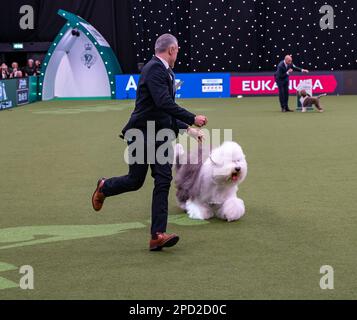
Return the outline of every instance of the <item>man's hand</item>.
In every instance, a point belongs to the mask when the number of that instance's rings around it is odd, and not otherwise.
[[[309,73],[309,70],[305,69],[302,69],[302,73]]]
[[[287,71],[289,74],[293,72],[293,68],[292,70],[291,68]]]
[[[208,121],[206,117],[202,115],[198,115],[195,118],[195,120],[194,124],[199,127],[201,127],[207,124]]]
[[[188,135],[193,138],[199,142],[203,142],[204,138],[204,134],[201,129],[190,127],[188,127],[187,130]]]

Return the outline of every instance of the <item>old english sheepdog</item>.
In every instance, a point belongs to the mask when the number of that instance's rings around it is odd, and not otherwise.
[[[243,200],[237,197],[238,186],[245,178],[247,174],[247,163],[241,146],[235,142],[227,141],[220,146],[212,150],[206,149],[200,144],[197,152],[192,152],[186,155],[182,145],[177,144],[175,148],[175,165],[176,173],[175,182],[177,190],[176,195],[178,204],[182,209],[186,211],[190,218],[203,220],[212,218],[214,216],[224,220],[231,221],[237,220],[243,216],[245,212],[245,206]]]

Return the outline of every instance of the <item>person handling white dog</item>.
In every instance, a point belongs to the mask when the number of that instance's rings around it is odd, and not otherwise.
[[[202,115],[196,115],[181,107],[175,101],[175,75],[172,70],[175,64],[179,48],[177,40],[172,34],[163,34],[155,42],[155,56],[143,67],[139,81],[135,108],[128,122],[122,131],[122,136],[130,145],[138,142],[132,139],[129,133],[133,131],[140,131],[142,138],[142,147],[137,153],[142,153],[143,161],[139,162],[129,160],[129,171],[127,175],[116,177],[99,179],[95,190],[92,196],[92,206],[95,211],[100,211],[106,198],[137,190],[141,188],[145,180],[149,167],[154,181],[151,211],[152,211],[151,236],[148,247],[152,251],[159,251],[166,247],[173,247],[179,240],[179,236],[174,233],[170,234],[166,232],[168,216],[168,199],[172,176],[172,165],[169,158],[162,162],[157,160],[158,151],[167,143],[156,138],[156,133],[162,130],[173,135],[164,135],[170,140],[175,139],[180,129],[197,138],[201,137],[200,131],[190,126],[194,125],[201,127],[207,124],[207,118]],[[155,124],[155,133],[154,137],[147,133],[151,122]],[[154,161],[149,157],[152,147],[154,151]],[[171,155],[170,147],[166,152]]]

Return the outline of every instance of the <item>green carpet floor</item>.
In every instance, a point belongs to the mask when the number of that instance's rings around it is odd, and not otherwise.
[[[116,136],[128,119],[134,101],[62,101],[42,102],[0,112],[0,299],[357,299],[357,218],[356,201],[357,179],[357,96],[322,97],[325,113],[280,113],[276,97],[232,99],[182,100],[178,102],[195,113],[206,114],[209,120],[208,128],[233,128],[234,139],[241,144],[246,154],[249,167],[247,179],[241,186],[239,195],[245,201],[247,213],[239,222],[229,223],[214,219],[207,222],[192,221],[175,205],[174,186],[171,190],[169,207],[170,217],[169,231],[177,232],[182,238],[176,247],[160,252],[148,252],[152,180],[149,174],[143,188],[136,192],[108,199],[102,212],[96,213],[92,211],[90,199],[98,177],[125,174],[128,168],[123,160],[124,142]],[[30,264],[34,270],[34,290],[24,290],[19,287],[19,267]],[[320,268],[324,265],[331,265],[334,270],[334,290],[320,289]]]

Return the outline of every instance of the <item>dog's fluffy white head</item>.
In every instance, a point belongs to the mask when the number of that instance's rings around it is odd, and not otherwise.
[[[212,150],[210,157],[206,161],[206,169],[210,166],[210,173],[214,181],[218,184],[239,184],[244,181],[247,174],[247,163],[242,149],[240,145],[235,142],[230,141],[226,141],[220,146]]]

